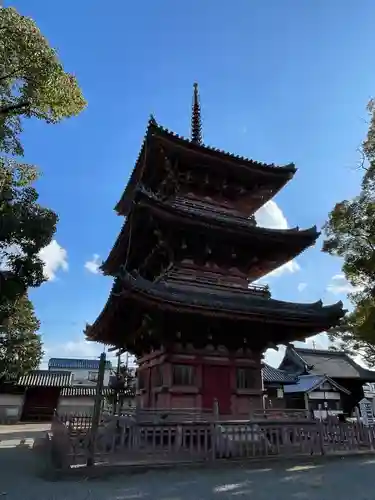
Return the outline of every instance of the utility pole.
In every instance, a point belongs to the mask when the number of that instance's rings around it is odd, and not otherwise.
[[[96,393],[94,406],[90,436],[88,449],[88,453],[87,466],[94,466],[95,444],[100,418],[101,408],[104,377],[106,362],[106,355],[104,351],[100,357],[98,375],[98,379],[96,389]]]

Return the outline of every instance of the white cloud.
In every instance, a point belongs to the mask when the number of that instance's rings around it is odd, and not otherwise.
[[[273,229],[288,229],[288,224],[287,220],[279,206],[271,199],[256,212],[255,216],[258,226]],[[286,273],[294,273],[299,271],[300,267],[296,260],[293,260],[286,263],[269,273],[266,277],[278,277]]]
[[[327,334],[324,332],[321,333],[308,338],[303,342],[297,341],[292,343],[298,348],[320,349],[324,350],[329,349],[330,343]],[[285,352],[285,346],[280,345],[278,350],[272,349],[268,349],[265,353],[265,362],[271,366],[278,367],[282,360],[284,356]]]
[[[51,281],[55,279],[57,271],[62,270],[66,272],[68,270],[67,251],[56,242],[55,238],[51,243],[42,249],[39,253],[39,258],[43,261],[44,265],[44,273],[46,278]]]
[[[307,283],[302,282],[298,284],[297,288],[299,292],[301,292],[306,289],[307,285]]]
[[[68,341],[62,344],[51,345],[47,345],[44,349],[45,353],[42,363],[42,368],[47,367],[49,358],[54,357],[77,358],[87,358],[91,359],[98,358],[103,350],[103,346],[99,344],[92,342],[88,342],[83,338],[81,339]]]
[[[91,260],[87,261],[84,265],[85,269],[94,274],[98,274],[100,272],[100,268],[99,270],[101,263],[100,258],[98,254],[94,254]]]
[[[277,268],[265,276],[270,277],[278,277],[286,273],[294,273],[299,271],[300,267],[296,260],[293,260],[288,262]]]
[[[273,229],[287,229],[288,225],[287,221],[282,211],[276,203],[272,200],[270,200],[257,211],[255,215],[256,221],[259,226]]]
[[[344,274],[337,274],[331,278],[331,282],[327,285],[327,291],[335,295],[347,294],[355,292],[360,290],[362,288],[352,286],[345,278]]]
[[[0,269],[4,271],[5,270],[9,270],[10,268],[9,263],[9,259],[14,256],[19,256],[21,257],[25,255],[22,251],[21,247],[18,245],[8,245],[10,246],[1,247],[0,250]]]
[[[54,239],[45,247],[39,252],[39,256],[43,263],[44,267],[44,274],[46,279],[51,281],[56,278],[56,273],[60,270],[67,271],[68,269],[67,251]],[[0,254],[0,269],[4,270],[9,269],[9,257],[17,255],[22,256],[24,255],[22,248],[18,245],[11,245],[8,247],[2,248]]]

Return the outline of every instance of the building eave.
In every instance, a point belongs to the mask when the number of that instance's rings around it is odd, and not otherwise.
[[[237,290],[226,294],[219,293],[214,289],[203,292],[187,292],[171,283],[154,283],[124,271],[122,277],[116,279],[112,293],[103,310],[94,324],[86,330],[86,335],[92,340],[106,342],[104,332],[114,327],[110,323],[110,318],[115,316],[116,310],[133,310],[131,303],[125,306],[123,300],[132,301],[149,310],[154,309],[180,315],[192,315],[208,318],[212,317],[249,322],[249,326],[254,323],[299,328],[304,335],[319,332],[338,322],[344,313],[341,302],[330,306],[323,306],[321,302],[310,304],[295,304],[244,293]]]
[[[123,261],[126,250],[129,244],[130,234],[134,216],[142,210],[164,220],[168,220],[176,224],[183,224],[187,226],[201,227],[206,231],[213,233],[225,233],[241,239],[242,244],[251,246],[255,240],[267,246],[273,245],[278,247],[280,254],[276,260],[269,263],[264,274],[269,272],[293,259],[315,243],[320,234],[315,226],[307,229],[292,228],[288,229],[272,229],[256,226],[248,218],[232,215],[225,215],[210,211],[196,208],[176,199],[162,200],[159,196],[139,186],[132,208],[132,212],[123,225],[114,245],[111,250],[109,255],[101,267],[102,271],[106,274],[114,275]],[[262,276],[256,274],[250,279],[258,279]]]
[[[270,178],[271,182],[276,183],[277,187],[273,191],[269,197],[275,196],[295,174],[297,169],[292,163],[285,166],[278,167],[273,164],[267,164],[259,162],[240,156],[235,155],[216,148],[200,144],[178,135],[163,127],[157,124],[154,118],[150,118],[139,155],[126,187],[118,203],[116,204],[115,209],[119,215],[127,216],[134,196],[134,191],[139,183],[142,179],[147,153],[153,140],[164,141],[169,144],[174,148],[180,149],[182,154],[186,151],[197,154],[201,158],[207,157],[211,161],[220,162],[227,165],[228,170],[239,169],[246,171],[253,171],[255,174]]]

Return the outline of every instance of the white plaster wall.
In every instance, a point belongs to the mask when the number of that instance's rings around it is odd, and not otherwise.
[[[75,369],[77,370],[65,369],[50,369],[50,371],[56,371],[71,372],[73,376],[72,385],[76,385],[95,386],[97,383],[89,381],[89,372],[94,372],[97,370]],[[103,384],[106,388],[109,384],[110,370],[106,370],[104,374],[104,382]],[[79,383],[82,382],[82,384]]]
[[[76,413],[91,414],[93,410],[94,406],[94,398],[88,397],[60,397],[59,401],[58,410],[58,414],[74,414]]]
[[[21,416],[23,406],[24,396],[23,394],[19,395],[9,394],[0,394],[0,423],[3,422],[14,421],[18,421]]]
[[[314,399],[329,400],[327,399],[334,400],[341,400],[340,393],[336,392],[329,392],[315,391],[308,394],[309,399]]]

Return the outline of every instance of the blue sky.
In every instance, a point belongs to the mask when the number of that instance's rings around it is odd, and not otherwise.
[[[48,355],[96,356],[100,349],[85,344],[82,331],[86,322],[93,322],[106,301],[112,280],[89,271],[84,265],[98,255],[100,260],[105,258],[114,242],[123,220],[112,211],[121,194],[138,153],[150,113],[162,124],[183,135],[188,135],[193,81],[199,81],[203,113],[205,143],[262,161],[280,164],[294,162],[299,169],[294,179],[259,216],[258,222],[276,226],[322,226],[335,202],[357,193],[360,175],[354,168],[358,158],[357,149],[366,132],[366,103],[375,91],[375,75],[372,62],[375,46],[374,16],[375,4],[372,0],[317,0],[310,2],[295,0],[237,0],[230,9],[228,2],[209,0],[138,2],[86,0],[57,2],[18,0],[11,3],[23,14],[31,16],[58,52],[66,69],[76,74],[88,103],[88,109],[78,117],[53,127],[34,121],[26,122],[23,138],[27,160],[39,165],[44,174],[38,185],[42,203],[54,209],[60,217],[54,245],[47,254],[50,266],[65,260],[65,264],[55,270],[55,278],[30,294],[42,324],[41,329]],[[309,302],[320,298],[327,303],[345,298],[345,286],[332,278],[340,272],[340,261],[320,253],[320,239],[316,247],[307,251],[293,264],[269,279],[274,297],[287,300]],[[275,364],[279,358],[273,353],[269,359]]]

